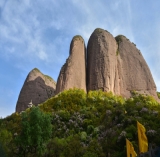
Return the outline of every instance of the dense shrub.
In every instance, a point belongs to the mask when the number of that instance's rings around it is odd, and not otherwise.
[[[138,121],[144,125],[146,129],[146,133],[149,143],[160,145],[160,139],[156,137],[160,134],[159,124],[160,118],[160,104],[151,96],[140,95],[135,92],[132,93],[133,97],[125,100],[122,96],[117,96],[110,92],[96,91],[90,91],[87,95],[83,90],[77,89],[70,89],[59,94],[36,107],[31,108],[20,114],[15,113],[8,117],[0,120],[0,136],[3,130],[6,130],[8,135],[4,137],[3,141],[0,139],[6,152],[8,153],[8,156],[13,156],[17,149],[22,150],[21,156],[27,155],[28,151],[30,156],[37,155],[33,149],[36,145],[35,141],[39,143],[39,147],[44,146],[43,149],[37,148],[37,152],[39,156],[68,157],[76,156],[89,157],[101,157],[106,156],[119,157],[126,156],[125,138],[128,138],[133,144],[137,153],[138,151],[138,147],[136,121]],[[52,131],[50,126],[50,136],[47,136],[47,131],[44,135],[40,130],[46,128],[51,125]],[[41,115],[45,115],[49,116],[47,122],[44,122],[46,117]],[[11,149],[10,150],[6,150],[6,146]],[[47,137],[51,137],[46,140],[44,139]],[[32,114],[34,110],[36,114]],[[30,131],[34,128],[34,132]],[[33,142],[32,139],[36,139]],[[4,142],[5,139],[7,143]]]

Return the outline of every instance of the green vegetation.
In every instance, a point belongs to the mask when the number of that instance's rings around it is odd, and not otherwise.
[[[52,79],[53,78],[47,75],[42,74],[40,70],[38,68],[34,68],[32,71],[40,73],[43,75],[44,75],[45,79],[49,79],[49,80],[54,82],[56,86],[56,82]]]
[[[122,39],[123,35],[117,35],[119,36],[115,37],[118,47],[116,53],[117,57],[119,53],[119,45],[122,41]]]
[[[136,46],[136,44],[132,42],[133,45]]]
[[[50,115],[48,115],[44,113],[37,107],[32,107],[30,111],[31,112],[23,112],[21,116],[21,131],[19,135],[17,133],[15,140],[16,146],[20,149],[15,153],[20,156],[24,156],[25,153],[25,156],[41,156],[45,151],[46,145],[51,136],[52,130],[51,119]]]
[[[137,153],[138,153],[138,146],[136,122],[137,120],[145,126],[149,143],[160,145],[160,139],[156,137],[160,134],[160,128],[159,124],[160,120],[160,104],[151,96],[140,95],[133,91],[133,97],[129,99],[124,99],[123,97],[114,95],[110,92],[94,91],[90,91],[87,95],[83,90],[77,89],[71,89],[61,93],[58,95],[49,99],[45,102],[37,107],[33,107],[20,114],[16,113],[3,119],[0,119],[0,151],[7,154],[7,156],[18,157],[36,157],[34,156],[43,157],[98,157],[106,157],[110,156],[115,157],[126,157],[125,138],[127,138],[132,142]]]
[[[102,33],[104,30],[100,28],[97,28],[94,30],[100,33]]]
[[[34,68],[33,70],[38,72],[41,73],[41,72],[38,68]]]
[[[160,92],[157,92],[157,95],[160,100]]]
[[[77,35],[73,37],[73,41],[76,40],[82,40],[83,42],[83,39],[81,35]]]
[[[44,75],[45,77],[45,79],[49,79],[50,81],[54,82],[55,86],[56,84],[56,83],[50,76],[46,75]]]

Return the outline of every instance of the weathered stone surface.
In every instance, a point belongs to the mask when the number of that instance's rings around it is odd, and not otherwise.
[[[16,107],[16,112],[20,112],[23,111],[27,108],[28,108],[29,103],[32,101],[33,105],[37,105],[45,101],[52,96],[56,95],[55,94],[55,90],[56,84],[54,80],[50,77],[41,73],[38,69],[35,68],[29,73],[26,79],[19,95],[19,96]]]
[[[154,96],[157,100],[156,87],[150,71],[147,64],[144,59],[141,53],[134,44],[129,41],[126,37],[122,36],[117,36],[116,39],[108,32],[102,29],[96,29],[92,34],[89,40],[87,48],[87,91],[92,90],[96,90],[101,89],[104,91],[111,91],[117,95],[121,95],[127,98],[131,97],[131,92],[136,91],[142,94],[148,94]]]
[[[138,93],[151,95],[158,99],[156,92],[156,86],[149,68],[147,64],[140,51],[137,49],[135,44],[130,42],[126,37],[122,36],[117,36],[116,38],[118,45],[118,53],[117,57],[118,61],[118,65],[117,69],[119,74],[119,79],[120,79],[119,83],[120,89],[120,94],[123,96],[127,97],[127,98],[131,96],[131,91],[137,91]]]
[[[86,91],[86,51],[84,41],[82,37],[80,36],[75,36],[71,41],[69,58],[66,61],[66,62],[61,69],[58,79],[56,87],[56,94],[65,90],[76,87],[77,88],[84,89],[82,90]]]
[[[117,57],[116,52],[118,47],[116,41],[112,35],[108,32],[102,29],[98,28],[92,34],[89,40],[87,50],[87,90],[94,90],[101,89],[104,91],[111,91],[117,94],[119,94],[118,78],[117,73]]]

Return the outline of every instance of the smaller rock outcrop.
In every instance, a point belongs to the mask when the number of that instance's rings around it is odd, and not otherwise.
[[[66,62],[61,69],[58,79],[56,87],[56,95],[64,90],[65,90],[76,87],[77,88],[84,89],[82,90],[86,91],[86,50],[84,41],[82,37],[80,36],[74,36],[72,40],[70,46],[70,51],[68,59],[67,58]]]
[[[32,102],[35,105],[37,105],[45,101],[49,98],[55,95],[56,82],[50,77],[41,73],[37,68],[35,68],[29,73],[26,79],[19,95],[19,97],[16,106],[16,112],[20,112],[25,110],[27,108],[32,105]]]

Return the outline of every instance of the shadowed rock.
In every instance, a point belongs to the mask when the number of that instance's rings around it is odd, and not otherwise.
[[[58,79],[56,87],[56,94],[65,90],[76,87],[77,88],[84,89],[82,90],[86,91],[86,57],[85,46],[83,38],[80,36],[76,36],[72,39],[71,43],[70,48],[69,58],[66,61],[66,62],[61,69]]]
[[[55,90],[56,84],[54,80],[50,77],[46,75],[43,75],[39,70],[35,68],[29,73],[26,79],[19,95],[19,96],[16,107],[16,112],[20,112],[25,110],[32,103],[35,105],[37,105],[45,101],[49,98],[55,95]]]
[[[118,36],[115,38],[108,32],[102,29],[96,29],[92,34],[89,40],[87,48],[87,91],[92,90],[97,90],[101,89],[104,91],[111,91],[117,95],[121,95],[127,98],[131,97],[131,92],[136,91],[142,94],[148,94],[154,96],[157,100],[156,87],[150,71],[147,64],[144,59],[141,53],[134,44],[129,41],[126,37],[122,36]]]

